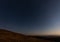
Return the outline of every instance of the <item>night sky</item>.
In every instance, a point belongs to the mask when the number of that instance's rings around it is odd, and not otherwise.
[[[60,0],[0,0],[0,27],[1,29],[5,29],[20,33],[31,35],[60,35]]]

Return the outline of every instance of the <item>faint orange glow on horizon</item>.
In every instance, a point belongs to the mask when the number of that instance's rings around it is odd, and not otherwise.
[[[56,35],[60,36],[60,29],[51,29],[53,30],[44,31],[46,32],[42,32],[38,33],[40,32],[31,33],[31,35],[43,35],[41,36],[48,35]]]

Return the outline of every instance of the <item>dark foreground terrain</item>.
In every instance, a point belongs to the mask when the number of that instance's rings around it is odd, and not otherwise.
[[[33,36],[29,35],[31,36],[27,35],[24,35],[19,33],[8,31],[9,30],[0,29],[0,42],[60,42],[60,36],[51,36],[53,35],[47,36]]]
[[[9,31],[8,30],[0,29],[0,42],[53,42],[51,41],[42,39],[38,38],[40,39],[30,36],[32,37],[21,34]]]
[[[52,41],[56,42],[60,42],[60,36],[32,36],[33,38],[42,39]]]

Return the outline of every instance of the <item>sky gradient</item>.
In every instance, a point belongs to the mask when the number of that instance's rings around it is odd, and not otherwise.
[[[60,0],[0,0],[0,27],[1,29],[5,29],[17,32],[30,35],[60,35]]]

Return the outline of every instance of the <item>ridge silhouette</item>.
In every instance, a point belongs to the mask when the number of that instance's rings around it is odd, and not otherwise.
[[[0,29],[0,42],[51,42],[51,41],[40,39],[33,38],[26,35],[25,35],[18,33],[10,31],[4,29]]]

